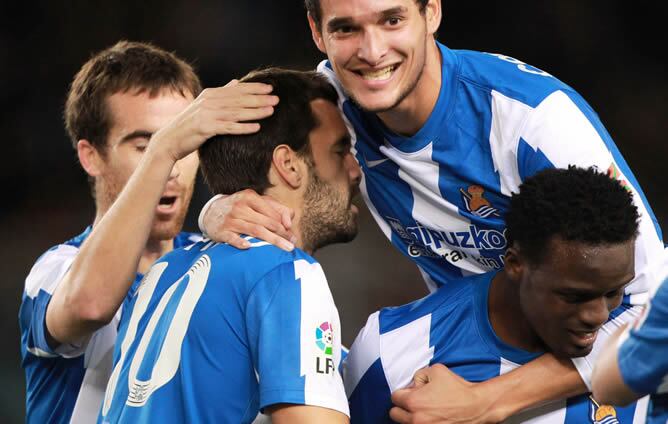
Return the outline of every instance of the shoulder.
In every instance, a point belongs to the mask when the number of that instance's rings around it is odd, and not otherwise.
[[[418,300],[401,306],[384,308],[379,311],[378,320],[379,333],[384,334],[392,332],[406,326],[415,326],[417,321],[425,322],[426,317],[431,317],[432,314],[447,315],[451,314],[458,310],[472,307],[474,300],[474,287],[486,277],[487,273],[454,280],[442,286],[434,292]]]
[[[79,244],[77,245],[66,242],[52,247],[40,256],[33,266],[26,279],[25,284],[25,292],[30,297],[34,297],[38,294],[39,290],[43,290],[50,294],[53,292],[58,283],[69,269],[79,251]]]
[[[501,54],[480,52],[467,50],[450,50],[459,63],[459,71],[458,78],[461,83],[480,87],[494,94],[503,96],[531,107],[535,107],[551,94],[558,91],[562,91],[571,94],[576,94],[573,89],[547,72],[509,56]]]

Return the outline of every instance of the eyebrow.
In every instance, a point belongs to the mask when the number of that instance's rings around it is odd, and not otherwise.
[[[153,134],[154,133],[144,130],[136,130],[134,131],[129,133],[124,136],[120,139],[119,144],[121,144],[135,139],[140,138],[150,139]]]
[[[327,26],[328,32],[333,32],[339,28],[345,26],[355,26],[354,20],[350,17],[339,17],[331,19],[329,22],[328,20]],[[384,20],[390,17],[398,14],[402,14],[407,12],[407,8],[404,6],[399,6],[391,8],[382,11],[378,13],[380,21]]]
[[[352,145],[351,140],[350,134],[346,134],[338,139],[335,143],[334,147],[342,146],[340,147],[349,147]]]

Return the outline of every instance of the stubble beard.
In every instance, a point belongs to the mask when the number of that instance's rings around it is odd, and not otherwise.
[[[334,243],[345,243],[353,240],[357,234],[357,219],[350,207],[350,197],[346,198],[331,185],[320,179],[313,169],[304,197],[304,207],[300,227],[302,238],[303,250],[310,252],[314,252],[318,249]]]

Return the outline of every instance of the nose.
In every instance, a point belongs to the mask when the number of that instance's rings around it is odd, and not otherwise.
[[[346,157],[346,166],[348,171],[349,179],[353,185],[358,186],[361,180],[361,169],[357,161],[350,152]]]
[[[605,297],[599,297],[583,304],[580,307],[580,322],[586,327],[591,329],[598,328],[604,324],[608,320],[610,313],[614,308],[607,300]]]
[[[357,56],[360,59],[373,66],[379,64],[382,60],[386,53],[386,44],[381,32],[373,28],[369,28],[363,32],[362,38],[358,49]]]
[[[169,178],[171,180],[177,179],[180,176],[181,170],[180,168],[182,160],[177,160],[179,161],[176,161],[171,170]]]

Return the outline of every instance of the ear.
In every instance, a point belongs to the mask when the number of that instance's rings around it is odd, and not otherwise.
[[[307,17],[309,25],[311,32],[312,38],[317,47],[322,53],[326,54],[326,50],[325,48],[321,31],[319,31],[316,23],[310,13],[307,13]]]
[[[440,25],[442,16],[441,0],[429,0],[425,8],[425,14],[427,26],[427,31],[429,35],[434,35],[438,29]]]
[[[524,272],[526,271],[527,263],[525,258],[521,254],[519,248],[514,245],[507,249],[505,254],[504,263],[504,269],[506,274],[510,280],[516,281],[520,281]]]
[[[82,167],[89,176],[94,177],[98,177],[103,172],[105,163],[100,153],[96,147],[91,144],[88,140],[83,139],[78,141],[77,146],[77,155]]]
[[[272,159],[272,166],[276,174],[289,186],[293,189],[297,189],[302,186],[306,179],[307,168],[304,160],[299,157],[294,150],[288,146],[283,144],[276,147],[273,152]]]

